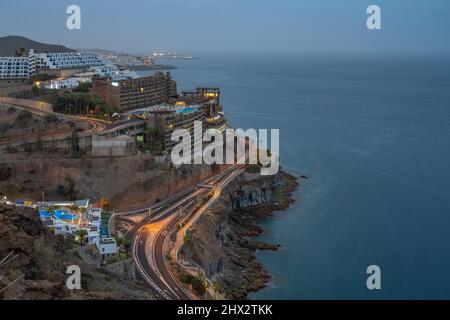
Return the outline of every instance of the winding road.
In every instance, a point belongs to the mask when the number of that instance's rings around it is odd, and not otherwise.
[[[175,229],[180,223],[191,223],[197,220],[203,212],[200,212],[199,205],[203,205],[204,200],[212,190],[216,190],[216,198],[220,194],[220,190],[236,177],[244,171],[243,165],[235,165],[228,168],[219,174],[181,192],[150,208],[146,208],[129,213],[116,214],[121,215],[141,213],[152,209],[152,217],[139,223],[125,236],[132,241],[132,250],[134,262],[140,275],[145,282],[159,298],[169,300],[191,300],[192,296],[186,290],[175,278],[170,269],[164,248],[167,238]],[[148,229],[157,225],[158,228],[156,236],[151,234]]]
[[[47,115],[52,114],[56,116],[57,118],[68,121],[89,123],[90,128],[81,132],[87,134],[98,133],[107,130],[110,123],[104,120],[81,116],[69,115],[45,111],[39,109],[28,106],[20,105],[11,105],[18,109],[30,111],[34,115],[39,117],[43,117]],[[52,139],[61,139],[67,137],[69,137],[74,133],[70,130],[58,130],[60,131],[53,130],[49,130],[41,134],[32,134],[26,133],[23,135],[10,136],[7,138],[0,139],[0,144],[14,143],[21,142],[26,135],[28,141]],[[4,104],[2,105],[8,106],[8,104]]]

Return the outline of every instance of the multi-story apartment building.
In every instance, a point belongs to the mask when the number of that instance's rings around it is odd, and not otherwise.
[[[0,78],[7,79],[21,79],[28,78],[36,74],[38,70],[57,70],[80,69],[85,69],[95,67],[104,68],[110,72],[118,71],[114,66],[99,58],[96,54],[90,53],[67,52],[61,53],[37,53],[33,50],[30,50],[27,56],[13,57],[0,57]]]
[[[221,92],[219,87],[197,87],[195,91],[183,91],[180,96],[180,100],[191,103],[196,102],[194,103],[199,103],[207,101],[214,102],[218,105],[220,105],[220,96]]]
[[[165,74],[161,72],[157,72],[153,76],[115,81],[108,79],[95,79],[90,94],[98,96],[109,105],[115,108],[125,110],[129,110],[141,108],[169,102],[171,98],[177,97],[177,85],[175,80],[173,80],[169,72]]]
[[[192,104],[198,104],[205,115],[205,128],[211,128],[218,129],[222,131],[227,128],[227,124],[223,113],[223,109],[220,103],[220,89],[217,87],[197,87],[195,91],[183,91],[178,99],[180,102]]]
[[[163,105],[150,108],[145,111],[146,125],[149,128],[156,128],[158,132],[156,137],[148,133],[146,138],[152,145],[156,142],[160,144],[162,148],[162,151],[169,151],[178,143],[171,140],[172,134],[176,129],[188,129],[193,140],[196,133],[202,135],[202,132],[196,132],[194,124],[196,120],[204,124],[205,116],[199,105],[192,105],[180,107],[172,105]],[[197,128],[197,130],[201,130],[201,128]]]
[[[84,52],[65,52],[63,53],[38,53],[36,56],[36,65],[37,69],[80,69],[92,67],[103,66],[105,65],[105,62],[99,58],[96,54]]]
[[[27,56],[19,57],[0,57],[0,79],[24,79],[28,78],[36,73],[36,69],[35,54],[33,50],[31,50]]]

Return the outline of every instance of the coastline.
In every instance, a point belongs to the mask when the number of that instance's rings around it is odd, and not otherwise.
[[[262,242],[254,239],[266,232],[260,227],[260,222],[265,218],[273,216],[277,211],[285,211],[295,200],[292,193],[300,186],[299,179],[304,177],[297,177],[281,170],[275,177],[264,177],[248,173],[225,189],[221,198],[192,230],[192,241],[185,245],[181,254],[186,261],[190,261],[191,265],[202,269],[202,273],[199,277],[205,276],[209,282],[214,284],[214,290],[209,290],[207,294],[200,298],[215,299],[248,299],[248,294],[265,288],[272,278],[271,274],[266,270],[256,256],[257,251],[262,250],[277,251],[281,246]]]
[[[268,272],[262,263],[256,256],[257,251],[276,251],[281,248],[281,244],[272,244],[261,241],[257,239],[266,232],[261,226],[261,221],[268,218],[274,217],[275,215],[287,210],[296,201],[293,195],[300,185],[299,180],[303,178],[309,179],[304,176],[300,177],[296,177],[292,174],[281,170],[280,174],[285,183],[284,185],[276,187],[272,196],[273,198],[271,202],[247,209],[250,217],[253,218],[253,222],[249,223],[246,227],[248,231],[247,237],[249,238],[248,243],[248,247],[253,250],[254,257],[258,264],[257,268],[251,268],[251,272],[255,272],[255,280],[254,285],[250,285],[244,299],[248,299],[248,294],[251,292],[255,292],[266,288],[271,280],[273,275]]]
[[[124,68],[132,70],[137,72],[142,71],[164,71],[175,70],[179,68],[173,65],[152,65],[154,66],[146,65],[119,65],[120,68]]]

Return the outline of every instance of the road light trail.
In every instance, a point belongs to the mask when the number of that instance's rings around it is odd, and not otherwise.
[[[164,204],[156,208],[154,217],[150,220],[146,219],[135,227],[127,236],[133,238],[133,258],[139,272],[142,277],[152,290],[161,298],[175,300],[191,300],[192,296],[186,290],[175,278],[166,262],[166,258],[164,254],[164,245],[167,239],[167,235],[171,233],[178,224],[188,218],[196,221],[199,217],[197,210],[197,197],[208,194],[212,191],[207,185],[215,185],[216,190],[219,190],[241,173],[244,166],[240,165],[236,165],[225,170],[212,178],[206,180],[195,188],[191,188],[173,196],[164,202]],[[149,235],[146,231],[146,227],[164,218],[168,219],[167,220],[154,237],[150,257],[146,256],[146,244],[149,239]],[[206,209],[202,207],[201,215]],[[206,186],[201,187],[202,183]]]

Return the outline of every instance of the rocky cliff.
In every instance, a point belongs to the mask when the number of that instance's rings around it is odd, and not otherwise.
[[[8,263],[3,263],[0,267],[0,291],[14,280],[20,278],[0,294],[0,299],[7,299],[11,300],[20,299],[153,299],[147,288],[140,286],[132,281],[127,281],[104,270],[85,264],[77,254],[70,250],[71,245],[62,238],[53,236],[41,223],[37,213],[33,209],[16,208],[0,205],[0,262],[12,252],[9,257],[13,259]],[[82,289],[71,291],[66,288],[67,275],[66,270],[69,265],[78,265],[81,270],[81,283]]]
[[[166,161],[159,161],[147,154],[118,158],[83,158],[79,159],[63,158],[57,155],[40,154],[32,155],[1,155],[0,160],[0,195],[6,195],[11,199],[24,198],[35,201],[41,199],[43,193],[46,199],[55,200],[62,200],[67,198],[58,192],[66,186],[69,178],[74,184],[73,194],[79,199],[88,197],[93,203],[102,197],[110,200],[110,210],[125,211],[142,207],[159,199],[163,199],[214,173],[210,166],[183,166],[177,169],[172,166]]]
[[[221,198],[203,217],[192,230],[192,240],[185,245],[181,253],[182,257],[190,262],[192,266],[200,267],[211,281],[216,289],[228,299],[245,299],[248,293],[265,287],[271,276],[265,271],[255,255],[256,250],[277,250],[278,246],[254,241],[253,237],[260,235],[264,232],[258,225],[258,221],[275,210],[285,209],[293,200],[290,195],[297,187],[296,178],[282,172],[275,176],[263,177],[256,174],[246,173],[242,175],[225,189]]]

